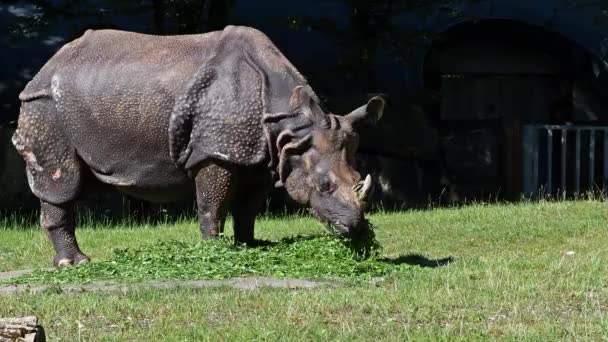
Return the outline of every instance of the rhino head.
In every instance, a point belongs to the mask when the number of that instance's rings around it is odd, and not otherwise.
[[[364,215],[373,185],[370,175],[362,177],[355,168],[355,155],[359,141],[357,129],[363,121],[375,123],[382,117],[385,101],[382,96],[373,97],[368,103],[346,115],[341,116],[324,112],[319,105],[319,101],[309,87],[300,86],[294,89],[290,102],[291,111],[287,113],[271,114],[265,115],[264,122],[272,127],[277,158],[277,171],[279,179],[275,186],[284,186],[291,197],[299,203],[310,207],[312,212],[334,233],[341,236],[355,236],[366,228]]]

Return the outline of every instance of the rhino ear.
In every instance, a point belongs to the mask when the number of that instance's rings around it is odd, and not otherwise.
[[[319,106],[319,100],[310,87],[306,86],[296,86],[292,92],[290,103],[291,108],[300,112],[303,114],[313,122],[324,127],[328,124],[327,116]]]
[[[367,104],[356,109],[347,115],[346,114],[346,118],[349,119],[352,124],[354,124],[364,119],[375,124],[380,120],[383,115],[384,108],[386,103],[385,95],[377,95],[370,99]]]

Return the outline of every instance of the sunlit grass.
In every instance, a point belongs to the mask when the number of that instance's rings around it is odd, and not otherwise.
[[[39,315],[50,338],[98,340],[244,340],[259,339],[284,340],[404,340],[409,338],[477,340],[481,339],[600,340],[608,338],[608,203],[599,201],[545,202],[502,205],[476,205],[460,208],[375,214],[370,217],[376,228],[376,235],[383,247],[381,257],[400,260],[399,256],[420,255],[401,259],[406,267],[402,271],[387,275],[383,281],[349,283],[333,288],[298,290],[261,289],[250,291],[222,288],[161,290],[141,289],[128,293],[67,295],[54,293],[0,297],[0,316]],[[194,245],[200,238],[196,222],[189,219],[181,222],[153,225],[115,225],[107,227],[88,222],[77,231],[82,247],[94,260],[109,260],[115,248],[146,248],[161,241],[180,241]],[[0,228],[0,270],[48,267],[53,250],[43,233],[36,228]],[[306,217],[259,218],[256,228],[256,238],[276,241],[290,236],[324,234],[324,228],[314,220]],[[443,267],[431,267],[434,261],[452,256],[454,261]]]

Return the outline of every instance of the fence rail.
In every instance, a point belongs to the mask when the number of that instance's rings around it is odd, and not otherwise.
[[[526,125],[523,130],[523,190],[526,195],[536,194],[540,191],[546,193],[575,194],[583,191],[608,190],[608,127],[604,126],[548,125]]]

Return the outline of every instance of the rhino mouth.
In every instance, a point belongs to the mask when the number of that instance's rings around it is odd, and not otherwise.
[[[334,235],[341,237],[346,237],[350,235],[351,231],[347,226],[338,221],[332,221],[325,218],[320,215],[316,210],[311,208],[310,211],[315,217],[323,223],[328,232]]]
[[[332,223],[330,222],[326,222],[325,226],[328,231],[333,234],[338,236],[343,237],[350,235],[350,231],[349,228],[337,221]]]

